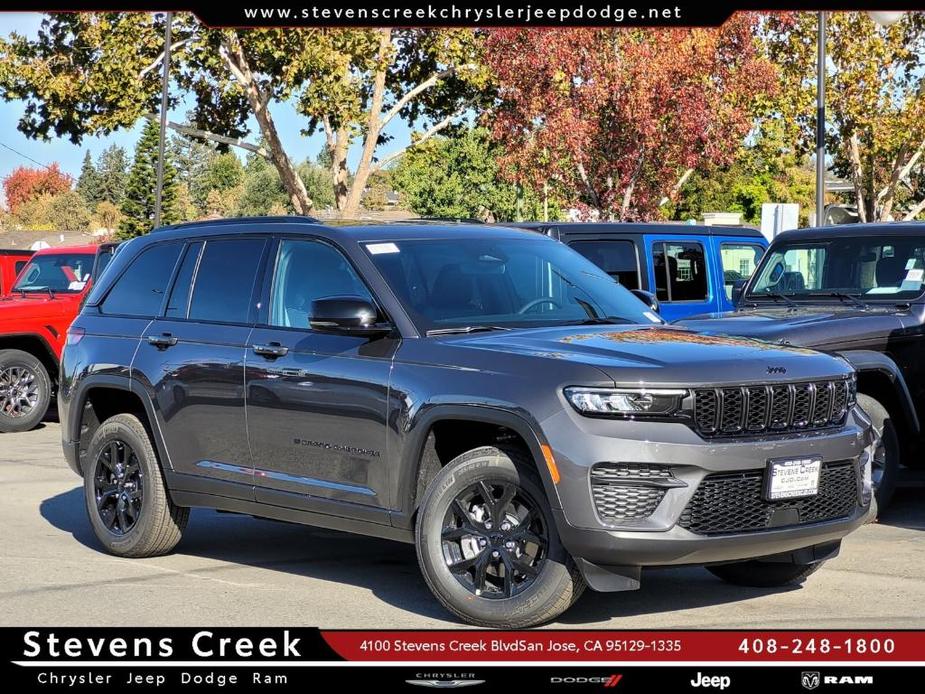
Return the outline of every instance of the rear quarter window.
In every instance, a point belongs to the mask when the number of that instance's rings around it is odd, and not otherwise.
[[[182,248],[182,242],[172,242],[155,245],[145,249],[133,260],[115,283],[101,304],[100,309],[104,314],[140,317],[154,317],[158,315],[163,302],[165,292]]]

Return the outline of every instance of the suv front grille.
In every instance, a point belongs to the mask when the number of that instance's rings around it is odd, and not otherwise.
[[[649,517],[653,514],[665,495],[668,488],[679,484],[667,466],[639,463],[598,463],[591,468],[590,476],[593,501],[598,514],[603,521],[610,523],[621,523],[639,521]]]
[[[788,384],[724,388],[702,388],[694,390],[694,425],[699,434],[706,437],[741,436],[769,433],[778,433],[840,426],[844,422],[855,387],[854,382],[846,379]]]
[[[848,517],[858,504],[858,483],[856,469],[852,461],[823,464],[820,473],[819,489],[817,495],[800,499],[768,501],[764,498],[765,471],[761,470],[732,473],[716,473],[705,477],[682,513],[678,522],[681,527],[698,534],[707,535],[751,532],[832,520]]]

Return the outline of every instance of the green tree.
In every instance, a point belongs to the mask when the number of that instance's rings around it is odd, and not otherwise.
[[[91,223],[91,213],[81,195],[75,191],[68,191],[52,197],[48,211],[50,225],[56,230],[79,231],[88,231]]]
[[[174,15],[173,82],[194,102],[189,126],[170,123],[177,132],[215,142],[222,147],[237,146],[264,157],[276,170],[294,210],[307,215],[314,204],[281,140],[273,115],[278,103],[291,103],[305,120],[304,133],[323,132],[331,161],[332,186],[338,208],[348,216],[356,210],[369,176],[387,165],[398,153],[377,159],[377,149],[389,138],[385,130],[397,118],[429,126],[421,142],[447,127],[487,97],[488,71],[481,66],[482,34],[472,29],[307,28],[303,29],[215,29],[202,25],[192,13]],[[18,128],[27,135],[40,138],[52,132],[79,142],[84,135],[104,133],[132,126],[140,117],[153,117],[159,101],[164,15],[127,12],[95,13],[49,14],[35,38],[13,35],[0,41],[0,98],[27,102]],[[346,156],[355,143],[361,147],[359,162],[351,176]],[[254,122],[263,145],[247,140]]]
[[[241,195],[238,202],[238,214],[244,216],[262,216],[270,214],[271,209],[279,209],[287,211],[288,199],[278,175],[271,165],[263,158],[255,155],[249,155],[247,160]]]
[[[122,216],[121,212],[118,207],[108,200],[103,200],[96,205],[93,215],[93,220],[97,226],[106,229],[110,232],[114,232],[119,226]]]
[[[93,207],[102,200],[100,181],[100,177],[89,150],[86,150],[81,169],[76,185],[76,190],[82,198],[85,204],[89,207]]]
[[[121,204],[125,189],[129,163],[125,149],[116,145],[112,145],[101,152],[96,168],[98,179],[100,200],[105,200],[117,206]]]
[[[136,148],[133,162],[128,178],[121,210],[123,217],[119,229],[119,238],[130,238],[148,233],[153,229],[155,209],[157,156],[158,152],[158,126],[150,121],[146,123]],[[161,224],[170,224],[178,221],[176,173],[168,157],[164,163]]]
[[[866,12],[830,12],[827,34],[828,59],[826,99],[827,148],[833,159],[833,170],[852,181],[861,222],[894,218],[913,219],[925,209],[925,189],[920,176],[925,148],[925,12],[908,12],[892,27],[877,26]],[[768,16],[762,24],[761,38],[770,58],[780,66],[781,82],[780,98],[774,106],[791,129],[790,138],[806,152],[812,149],[815,139],[815,77],[817,13],[790,12]]]
[[[391,182],[402,195],[406,205],[419,215],[456,218],[487,218],[499,221],[511,221],[543,218],[543,201],[536,192],[503,180],[499,171],[499,161],[503,155],[503,149],[492,141],[487,130],[483,128],[465,128],[453,136],[435,138],[407,152],[391,171]],[[549,215],[554,218],[560,213],[555,203]]]

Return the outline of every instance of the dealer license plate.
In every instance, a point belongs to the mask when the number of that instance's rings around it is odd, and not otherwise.
[[[821,457],[813,456],[800,458],[770,460],[768,464],[766,495],[768,500],[792,499],[813,496],[818,493],[819,480],[821,468]]]

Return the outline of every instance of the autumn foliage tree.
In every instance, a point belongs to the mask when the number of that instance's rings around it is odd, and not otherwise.
[[[506,28],[489,30],[484,54],[498,85],[499,100],[490,119],[494,136],[504,144],[507,154],[502,162],[505,175],[537,188],[546,181],[588,218],[631,220],[658,217],[661,204],[675,197],[689,174],[704,158],[721,164],[732,157],[752,125],[755,111],[763,106],[775,83],[775,68],[758,52],[753,35],[757,17],[739,13],[718,29],[538,29]]]
[[[36,199],[43,195],[54,196],[71,190],[72,181],[71,177],[61,171],[57,162],[45,168],[32,168],[20,166],[3,179],[3,185],[7,206],[10,212],[15,215],[20,209],[23,204]]]

